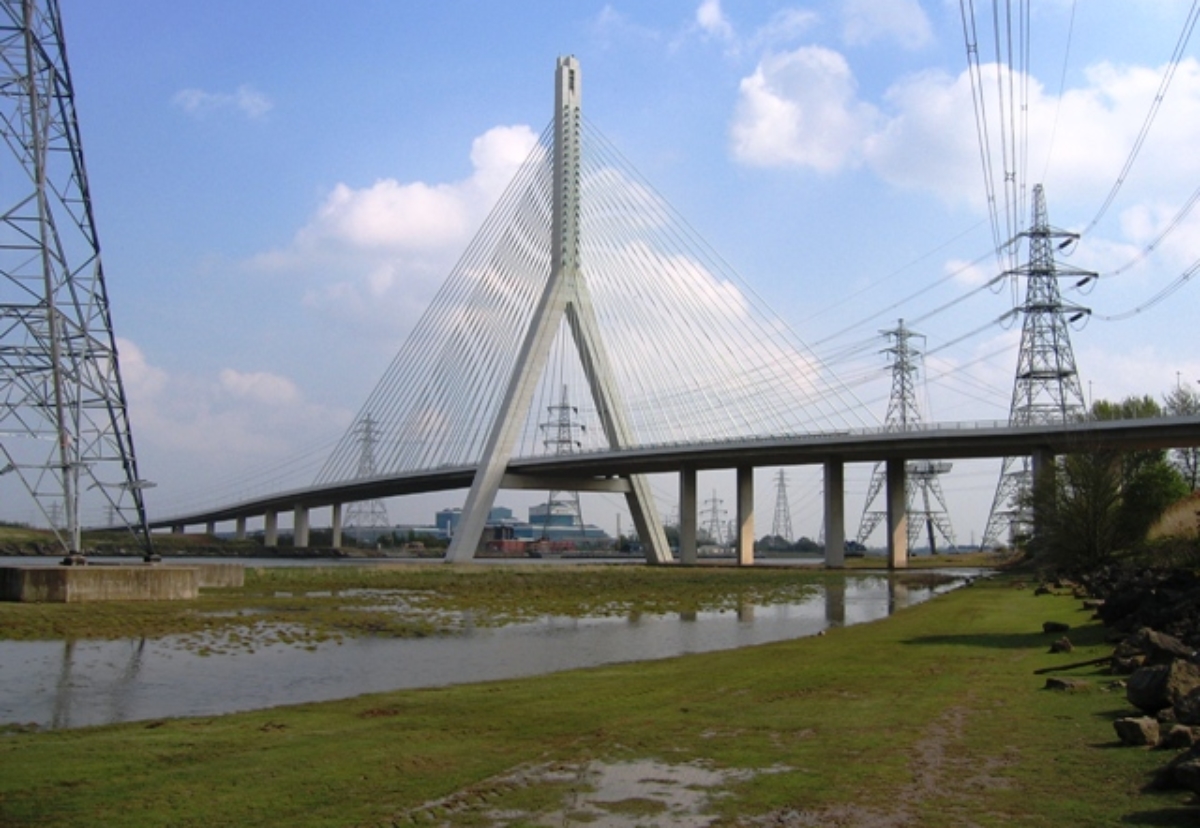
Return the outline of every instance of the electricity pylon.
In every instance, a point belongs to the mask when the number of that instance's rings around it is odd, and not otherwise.
[[[906,462],[906,512],[908,520],[908,541],[910,549],[915,547],[924,527],[932,555],[936,550],[936,535],[940,534],[950,547],[957,545],[938,477],[950,471],[953,465],[949,462],[917,460]],[[896,329],[881,332],[893,343],[883,352],[891,355],[892,364],[892,385],[885,425],[886,431],[906,431],[920,424],[921,420],[916,397],[916,380],[920,353],[909,342],[920,335],[906,328],[901,318]],[[886,465],[880,461],[874,467],[857,538],[858,543],[863,544],[886,515],[886,511],[872,508],[884,487],[886,480]]]
[[[0,4],[0,178],[0,418],[0,477],[10,475],[28,492],[72,562],[82,562],[81,539],[84,511],[95,525],[102,525],[110,513],[134,534],[151,555],[142,491],[147,484],[139,478],[83,155],[57,0],[3,0]]]
[[[552,435],[543,439],[543,446],[553,455],[573,454],[582,446],[582,442],[576,437],[577,433],[586,431],[586,426],[572,419],[578,414],[578,409],[569,403],[568,386],[563,384],[559,404],[547,406],[547,410],[551,417],[551,422],[539,424],[540,429]],[[578,491],[550,490],[547,497],[546,508],[543,518],[542,539],[549,539],[549,532],[555,512],[554,508],[557,503],[566,506],[566,511],[558,514],[568,514],[572,519],[572,523],[580,532],[584,532],[580,500]]]
[[[384,503],[380,498],[352,503],[348,506],[344,525],[346,529],[384,529],[390,527],[390,518]],[[355,431],[360,451],[356,479],[368,479],[376,476],[375,447],[378,442],[375,420],[368,413],[358,422]]]
[[[1069,324],[1087,317],[1091,310],[1062,300],[1058,279],[1073,278],[1080,287],[1097,277],[1097,273],[1057,265],[1054,257],[1055,241],[1059,250],[1065,250],[1079,239],[1079,235],[1050,227],[1043,189],[1040,184],[1033,188],[1032,228],[1017,237],[1028,239],[1029,263],[1005,274],[1028,279],[1025,303],[1011,311],[1024,316],[1009,419],[1009,425],[1021,426],[1071,422],[1087,416],[1069,333]],[[1033,485],[1031,457],[1004,458],[997,488],[980,547],[984,549],[997,547],[1006,525],[1010,541],[1033,530],[1029,496]]]
[[[776,475],[777,494],[772,529],[772,535],[781,538],[790,543],[794,540],[792,527],[790,505],[788,500],[786,474],[781,468]]]
[[[712,498],[706,501],[708,518],[706,528],[711,543],[721,547],[725,546],[725,538],[724,523],[722,519],[726,512],[721,506],[724,502],[716,496],[718,492],[714,489]]]

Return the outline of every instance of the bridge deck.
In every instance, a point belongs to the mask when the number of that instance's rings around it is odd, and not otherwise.
[[[507,471],[521,479],[520,487],[547,480],[582,489],[593,488],[598,480],[635,474],[675,473],[685,468],[699,470],[741,467],[815,465],[831,462],[868,463],[890,460],[992,458],[1038,453],[1067,454],[1105,449],[1118,450],[1157,449],[1200,446],[1200,416],[1188,416],[1015,427],[1007,425],[969,423],[928,425],[920,429],[900,432],[862,431],[750,439],[689,445],[669,445],[512,460]],[[467,488],[475,475],[475,466],[462,466],[343,482],[287,491],[214,508],[150,520],[152,528],[221,521],[302,507],[315,508],[370,499]]]

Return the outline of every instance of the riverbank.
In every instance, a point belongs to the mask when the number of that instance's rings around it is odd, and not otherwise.
[[[1182,794],[1141,791],[1163,754],[1117,747],[1110,721],[1126,712],[1123,692],[1106,690],[1110,678],[1088,668],[1069,673],[1090,679],[1087,689],[1069,693],[1049,692],[1035,669],[1107,654],[1103,629],[1070,596],[1042,595],[1008,577],[984,581],[898,613],[884,622],[832,630],[823,636],[737,650],[557,674],[540,678],[385,694],[236,715],[41,733],[7,732],[0,741],[0,822],[6,825],[486,825],[585,822],[602,812],[609,825],[679,825],[688,811],[728,824],[881,826],[1194,824],[1196,810]],[[1051,654],[1042,622],[1069,622],[1075,650],[1069,655]]]

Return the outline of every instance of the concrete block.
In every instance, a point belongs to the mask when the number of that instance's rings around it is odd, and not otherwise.
[[[195,562],[182,565],[174,563],[161,565],[166,566],[192,568],[198,570],[198,587],[203,588],[240,588],[244,586],[245,568],[243,564],[227,563],[213,563]]]
[[[29,566],[0,568],[0,600],[23,602],[56,602],[63,603],[134,600],[184,600],[197,598],[199,589],[199,574],[197,568],[177,566]]]

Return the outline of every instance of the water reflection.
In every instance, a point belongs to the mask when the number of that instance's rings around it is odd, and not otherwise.
[[[829,627],[839,627],[845,625],[846,615],[846,584],[844,580],[835,580],[827,583],[824,588],[825,610],[825,621]]]
[[[296,703],[344,698],[364,693],[534,675],[567,669],[741,647],[816,634],[826,628],[874,621],[952,587],[909,586],[895,578],[880,575],[831,579],[808,599],[787,604],[758,605],[742,600],[731,610],[664,615],[632,614],[624,618],[547,616],[532,622],[498,628],[476,625],[468,617],[461,634],[417,639],[364,638],[321,644],[313,652],[281,644],[258,647],[254,653],[201,655],[186,650],[178,638],[115,641],[0,642],[0,723],[62,728],[165,717],[207,715]]]

